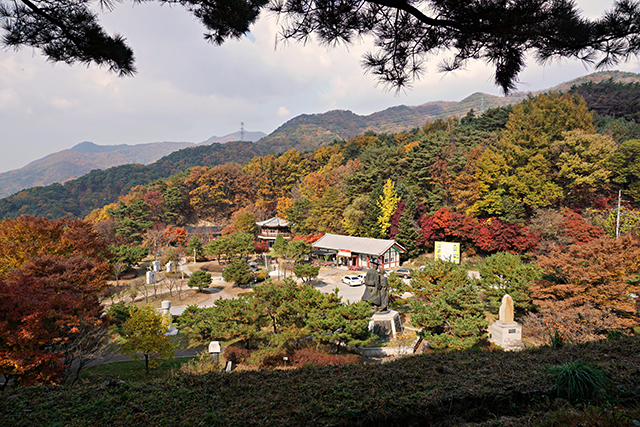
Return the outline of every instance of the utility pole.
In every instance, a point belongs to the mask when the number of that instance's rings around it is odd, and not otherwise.
[[[619,195],[618,199],[617,208],[616,224],[615,235],[616,239],[618,239],[620,232],[620,221],[621,201],[621,190],[619,190]]]

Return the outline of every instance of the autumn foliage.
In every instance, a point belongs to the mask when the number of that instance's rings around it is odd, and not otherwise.
[[[72,349],[77,349],[77,340],[87,338],[82,333],[89,328],[97,332],[105,327],[100,319],[101,309],[99,297],[105,286],[105,281],[110,269],[107,259],[108,251],[105,242],[101,240],[90,224],[77,220],[63,220],[51,221],[41,218],[23,216],[16,219],[6,219],[0,222],[0,241],[4,261],[0,270],[0,369],[6,374],[17,376],[25,383],[56,382],[62,378],[73,358]]]
[[[423,241],[431,243],[438,241],[454,240],[462,243],[468,248],[473,248],[486,253],[503,252],[518,253],[535,250],[539,241],[539,236],[534,233],[526,227],[519,224],[510,224],[495,218],[481,219],[470,217],[463,213],[454,212],[447,208],[441,208],[432,215],[424,215],[420,221],[421,230]]]
[[[554,248],[547,254],[539,257],[536,264],[542,271],[542,279],[536,282],[531,289],[534,304],[540,306],[561,300],[568,307],[579,307],[587,304],[601,310],[611,310],[618,314],[624,326],[634,326],[639,323],[636,304],[631,294],[639,294],[638,281],[640,269],[640,245],[637,239],[629,234],[616,239],[606,236],[581,245],[576,244],[563,248]]]

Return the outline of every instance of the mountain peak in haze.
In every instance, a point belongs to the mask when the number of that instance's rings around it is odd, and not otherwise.
[[[213,143],[223,143],[235,141],[242,141],[255,142],[268,135],[263,132],[258,131],[256,132],[248,131],[244,131],[242,136],[240,131],[238,131],[233,133],[220,137],[214,135],[208,139],[198,144],[199,145],[209,145]]]
[[[111,145],[106,146],[98,145],[89,141],[85,141],[78,144],[70,149],[78,153],[89,154],[100,153],[116,151],[124,145],[119,145],[115,146]]]

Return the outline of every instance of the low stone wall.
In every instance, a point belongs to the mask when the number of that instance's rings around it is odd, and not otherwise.
[[[385,357],[401,355],[408,355],[413,354],[413,348],[410,346],[406,346],[402,347],[379,347],[357,348],[356,352],[362,356],[367,357]]]
[[[361,356],[368,357],[385,357],[403,355],[407,355],[414,354],[419,347],[422,342],[422,338],[417,337],[411,346],[382,347],[360,347],[355,349],[356,353],[360,354]]]

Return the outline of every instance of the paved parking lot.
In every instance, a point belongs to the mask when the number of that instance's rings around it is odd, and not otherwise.
[[[351,271],[343,267],[329,268],[323,267],[320,271],[318,278],[321,283],[317,284],[315,287],[322,292],[326,293],[330,293],[337,287],[339,290],[338,295],[342,297],[343,301],[356,302],[360,301],[365,289],[364,285],[354,286],[352,287],[345,284],[341,281],[342,277],[349,275],[354,275],[362,272],[357,272]]]

